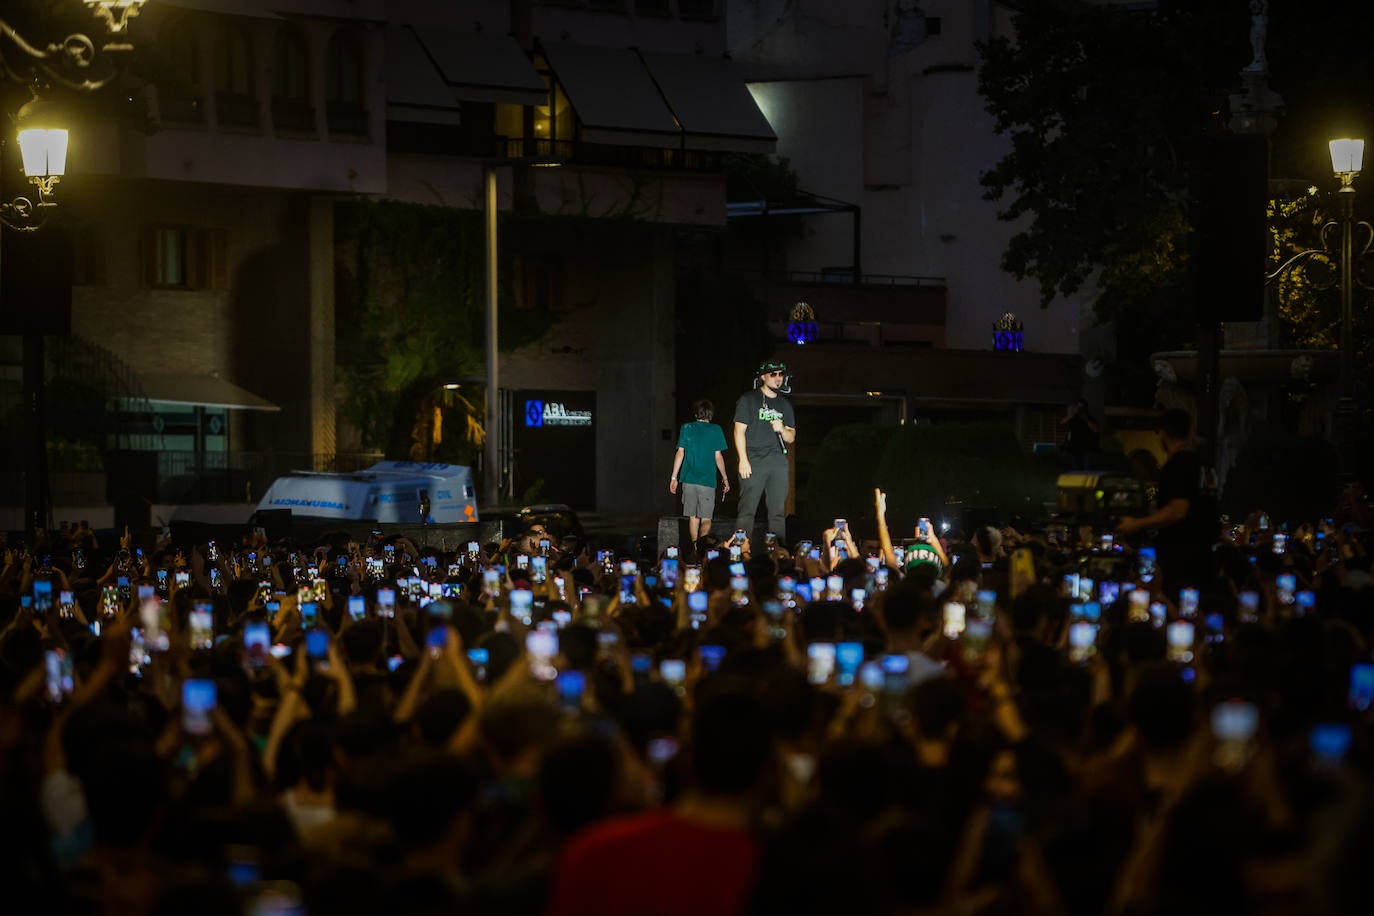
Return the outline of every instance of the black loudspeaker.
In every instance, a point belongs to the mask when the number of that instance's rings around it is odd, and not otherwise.
[[[259,509],[254,512],[250,519],[250,526],[264,529],[267,539],[273,542],[290,536],[292,527],[292,513],[290,509]]]
[[[1202,147],[1193,185],[1193,260],[1199,322],[1259,321],[1263,316],[1265,267],[1268,248],[1267,208],[1268,200],[1268,148],[1265,136],[1228,135],[1209,137]]]
[[[658,553],[662,554],[669,546],[683,546],[691,543],[688,519],[684,517],[672,516],[666,516],[659,519],[658,530]]]

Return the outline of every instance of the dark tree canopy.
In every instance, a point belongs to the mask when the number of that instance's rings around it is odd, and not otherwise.
[[[1056,297],[1084,293],[1100,318],[1116,321],[1119,362],[1139,363],[1149,350],[1190,344],[1197,305],[1189,280],[1190,189],[1206,178],[1195,173],[1207,136],[1226,128],[1228,95],[1241,89],[1240,71],[1251,62],[1251,7],[1246,0],[1201,3],[1166,0],[1147,10],[1075,0],[1025,0],[1014,19],[1016,38],[996,38],[981,48],[980,91],[1011,149],[984,177],[987,198],[1001,202],[1002,217],[1019,225],[1002,259],[1003,269],[1040,283],[1042,305],[1049,307]],[[1330,136],[1374,136],[1374,75],[1364,50],[1374,19],[1370,5],[1323,0],[1269,0],[1267,42],[1270,86],[1282,95],[1285,107],[1271,141],[1271,178],[1302,178],[1325,189],[1334,187],[1325,145]]]

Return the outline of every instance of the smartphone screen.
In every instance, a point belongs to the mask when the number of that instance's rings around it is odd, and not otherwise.
[[[580,709],[585,692],[586,684],[586,674],[579,670],[566,670],[558,673],[555,684],[560,704],[565,711],[574,712]]]
[[[550,662],[558,653],[559,638],[556,632],[547,630],[537,629],[528,633],[526,637],[526,652],[529,656],[531,672],[537,677],[543,680],[551,680],[557,675]]]
[[[354,620],[362,620],[366,615],[366,598],[362,595],[350,595],[348,599],[348,610],[350,617]]]
[[[703,591],[690,592],[687,597],[692,629],[700,629],[706,624],[707,616],[708,594]]]
[[[33,606],[36,613],[46,613],[51,611],[53,607],[53,584],[50,579],[40,578],[33,581]]]
[[[306,655],[311,661],[317,663],[323,663],[328,657],[330,640],[328,631],[317,627],[312,627],[305,632]]]
[[[267,623],[263,621],[249,621],[244,628],[244,636],[245,658],[251,668],[260,668],[265,666],[270,646],[270,631]]]
[[[217,704],[217,688],[214,680],[198,679],[189,679],[183,682],[182,697],[182,727],[187,734],[198,736],[209,734],[212,729],[211,715]]]
[[[830,679],[834,671],[836,659],[836,646],[832,643],[811,643],[808,648],[808,679],[811,684],[821,685],[827,683]]]
[[[942,632],[947,639],[957,639],[964,632],[966,620],[966,608],[961,602],[945,602],[943,609],[943,615]]]
[[[686,672],[686,663],[684,659],[662,659],[659,667],[660,675],[665,683],[675,688],[681,688],[685,682]]]
[[[526,589],[513,589],[509,595],[510,608],[512,615],[522,620],[525,624],[529,625],[533,600],[533,591]]]
[[[842,596],[843,580],[842,576],[832,575],[825,579],[826,600],[841,600]]]
[[[487,667],[489,663],[489,650],[486,648],[473,648],[467,650],[468,659],[473,669],[475,678],[480,682],[485,682]]]
[[[725,658],[726,647],[718,645],[703,645],[698,647],[698,654],[704,671],[709,674],[717,672]]]
[[[45,684],[48,697],[52,702],[57,703],[70,696],[74,688],[74,668],[72,659],[65,649],[59,648],[45,651]]]
[[[1196,616],[1198,609],[1198,590],[1193,588],[1185,588],[1180,591],[1179,606],[1179,612],[1181,617],[1190,619]]]
[[[1358,712],[1365,712],[1374,706],[1374,664],[1366,663],[1361,663],[1350,666],[1349,685],[1348,701],[1351,709]]]
[[[673,557],[668,557],[663,560],[661,564],[660,571],[663,588],[671,590],[677,587],[679,571],[679,560]]]
[[[391,618],[395,616],[395,612],[396,594],[394,588],[378,588],[376,594],[377,613],[379,617]]]
[[[857,673],[864,660],[864,651],[863,644],[859,642],[844,642],[835,644],[835,660],[837,672],[837,683],[843,686],[853,685]]]
[[[213,648],[214,643],[213,624],[213,609],[209,602],[197,602],[189,616],[190,643],[193,649],[203,650]]]
[[[625,605],[633,605],[637,601],[635,592],[636,576],[632,574],[628,574],[620,576],[620,585],[619,592],[620,604]]]
[[[1081,621],[1071,625],[1069,631],[1069,658],[1071,662],[1080,664],[1085,662],[1095,653],[1098,628],[1097,624],[1085,621]]]
[[[1195,628],[1193,622],[1180,620],[1169,624],[1166,630],[1167,648],[1167,656],[1170,661],[1188,665],[1193,659],[1193,647],[1195,636]]]

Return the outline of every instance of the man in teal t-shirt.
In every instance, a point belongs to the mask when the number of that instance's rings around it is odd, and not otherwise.
[[[671,493],[677,494],[681,485],[684,515],[689,519],[689,532],[693,543],[710,532],[718,472],[726,494],[731,490],[722,454],[728,447],[723,431],[713,421],[713,403],[702,398],[693,404],[694,421],[683,424],[680,431],[669,489]]]

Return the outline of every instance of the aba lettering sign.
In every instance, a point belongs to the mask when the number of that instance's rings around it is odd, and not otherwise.
[[[590,410],[579,410],[570,408],[560,401],[529,399],[525,401],[525,426],[531,428],[560,427],[592,427],[594,413]]]

